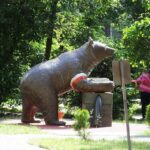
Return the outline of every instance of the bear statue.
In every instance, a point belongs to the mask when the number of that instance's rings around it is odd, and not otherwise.
[[[95,92],[112,91],[113,87],[113,83],[111,81],[104,83],[97,83],[89,79],[88,76],[97,64],[98,65],[104,58],[112,56],[114,50],[106,45],[99,42],[93,41],[93,39],[89,38],[88,42],[79,48],[73,51],[66,52],[54,59],[40,63],[33,67],[26,73],[22,79],[20,86],[21,95],[22,99],[22,123],[30,123],[35,122],[34,117],[33,109],[37,110],[43,114],[44,120],[47,125],[65,125],[65,122],[58,120],[58,96],[62,95],[71,89],[71,87],[76,91],[80,92],[84,91],[88,92]]]

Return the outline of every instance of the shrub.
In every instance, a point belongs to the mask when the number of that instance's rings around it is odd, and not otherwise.
[[[78,131],[79,136],[81,136],[84,140],[88,139],[88,137],[89,133],[85,130],[89,128],[89,120],[90,116],[88,110],[85,109],[81,110],[79,108],[75,114],[75,121],[74,126],[73,126],[76,131]]]
[[[150,103],[147,107],[146,112],[146,119],[148,123],[149,127],[150,125]]]
[[[136,103],[134,104],[132,104],[129,108],[129,119],[132,119],[133,116],[139,113],[140,108],[140,104]]]

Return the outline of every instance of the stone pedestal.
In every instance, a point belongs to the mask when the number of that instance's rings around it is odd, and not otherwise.
[[[112,114],[113,98],[113,94],[111,92],[99,93],[94,93],[91,92],[87,93],[83,93],[82,98],[82,108],[85,109],[89,110],[89,111],[91,114],[94,109],[95,101],[98,95],[99,97],[100,95],[102,102],[102,110],[101,115],[102,119],[101,117],[101,122],[99,126],[103,127],[107,127],[112,125]]]

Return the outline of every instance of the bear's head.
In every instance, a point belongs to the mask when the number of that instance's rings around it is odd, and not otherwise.
[[[91,55],[97,59],[102,59],[112,56],[114,52],[114,49],[109,47],[105,44],[95,41],[94,42],[92,38],[89,38],[88,45],[89,49],[91,53]]]

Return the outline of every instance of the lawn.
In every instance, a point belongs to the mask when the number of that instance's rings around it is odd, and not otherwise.
[[[150,130],[145,130],[144,133],[145,136],[150,136]]]
[[[99,140],[89,140],[73,139],[69,139],[71,138],[66,139],[62,138],[63,139],[55,138],[39,138],[37,139],[30,139],[29,143],[33,145],[44,148],[50,150],[126,150],[128,149],[127,142],[122,140]],[[7,134],[11,135],[18,134],[45,134],[47,133],[40,131],[42,130],[34,126],[13,124],[0,124],[0,134]],[[132,150],[149,150],[150,148],[150,142],[133,142],[132,140]],[[148,130],[146,130],[143,134],[143,135],[148,136],[150,135],[150,131]]]
[[[11,124],[0,124],[0,134],[39,134],[43,133],[40,129],[34,126],[23,125]]]
[[[126,150],[128,149],[127,142],[122,140],[115,140],[111,141],[107,140],[96,140],[98,141],[89,140],[85,141],[80,139],[58,139],[48,138],[44,138],[42,139],[32,139],[30,140],[30,144],[36,145],[36,146],[50,150]],[[149,150],[150,148],[150,143],[148,142],[132,142],[132,150]]]

